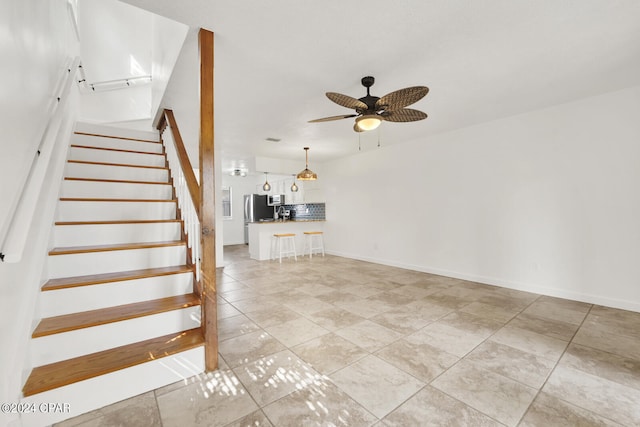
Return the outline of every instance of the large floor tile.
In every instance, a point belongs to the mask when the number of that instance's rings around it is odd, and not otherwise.
[[[640,425],[640,390],[626,386],[592,374],[567,366],[559,365],[554,370],[543,389],[547,393],[580,407],[591,411],[601,416],[609,418],[623,425],[632,426]]]
[[[545,297],[541,297],[525,309],[524,312],[536,316],[567,323],[579,325],[583,321],[586,316],[590,306],[583,303],[579,303],[572,301]]]
[[[470,426],[485,427],[499,427],[503,425],[474,409],[432,387],[428,386],[421,390],[383,419],[384,425],[392,427],[408,427],[412,426],[431,427],[466,427]]]
[[[574,344],[571,344],[563,356],[560,362],[561,366],[568,366],[590,374],[598,376],[614,382],[640,390],[640,360],[626,358],[612,353]]]
[[[254,399],[261,407],[274,401],[296,390],[304,387],[320,375],[306,363],[300,359],[289,350],[285,350],[280,352],[264,357],[234,369],[235,374]]]
[[[401,334],[369,320],[366,320],[349,327],[341,329],[334,333],[348,340],[369,352],[373,352],[401,338]]]
[[[281,306],[277,298],[274,298],[270,296],[262,297],[252,298],[235,301],[232,305],[244,314],[254,311],[266,310],[269,309],[274,310],[278,310]]]
[[[483,413],[509,426],[515,426],[521,418],[537,394],[537,390],[493,372],[479,367],[472,363],[463,360],[458,363],[432,382],[431,385]]]
[[[268,419],[262,410],[258,410],[247,415],[229,424],[224,427],[274,427],[272,423]]]
[[[260,327],[243,314],[218,320],[218,340],[222,341],[242,335],[260,330]]]
[[[356,301],[337,301],[334,305],[364,318],[369,318],[381,313],[394,309],[394,307],[383,302],[374,300],[370,300],[365,298],[362,298]]]
[[[525,352],[512,347],[491,341],[485,341],[470,353],[464,360],[471,362],[475,365],[515,380],[534,388],[540,388],[556,364],[555,360],[549,360],[531,353]]]
[[[403,308],[398,308],[375,316],[370,318],[370,320],[389,329],[404,335],[412,333],[432,322],[432,320],[424,317],[418,312]]]
[[[309,314],[307,317],[315,323],[330,331],[335,331],[356,324],[365,320],[363,317],[356,315],[349,311],[337,307],[333,307],[328,309]]]
[[[356,301],[362,298],[361,297],[345,291],[341,289],[335,289],[334,287],[333,291],[316,296],[316,298],[327,303],[331,304],[335,304],[339,302],[347,303]]]
[[[640,313],[600,306],[594,306],[587,317],[587,322],[591,322],[615,330],[617,334],[635,337],[640,339]]]
[[[474,301],[474,297],[455,295],[444,293],[448,291],[447,290],[429,295],[423,298],[425,300],[433,304],[440,305],[454,310],[458,310],[469,304]]]
[[[217,305],[217,313],[218,319],[222,319],[235,316],[242,314],[242,313],[229,303],[220,303],[218,304]]]
[[[428,383],[458,361],[458,357],[424,343],[418,344],[409,342],[402,339],[378,351],[375,355],[398,368],[412,375],[422,381]]]
[[[336,386],[327,377],[322,377],[307,386],[288,395],[266,406],[262,409],[275,426],[307,426],[364,427],[372,426],[378,419]]]
[[[350,396],[368,410],[379,418],[382,418],[422,388],[426,384],[377,357],[370,355],[341,370],[336,372],[330,376],[335,383]]]
[[[219,351],[222,356],[228,365],[232,368],[243,365],[265,356],[270,355],[285,349],[285,346],[275,338],[263,331],[257,331],[227,340],[219,343]]]
[[[276,325],[300,318],[300,314],[286,308],[280,308],[276,310],[271,309],[252,311],[245,315],[264,329]]]
[[[608,328],[602,328],[592,325],[583,325],[578,331],[572,342],[578,344],[585,346],[590,347],[609,352],[631,359],[640,360],[640,339],[624,335],[617,334]]]
[[[314,369],[323,374],[330,374],[370,354],[351,342],[337,335],[330,333],[291,348],[294,352],[304,360],[312,365]]]
[[[362,284],[351,284],[351,285],[340,288],[340,291],[356,296],[359,298],[365,298],[384,292],[383,290],[376,287],[371,286]]]
[[[95,427],[122,426],[133,425],[143,427],[162,427],[160,415],[156,402],[154,392],[152,391],[113,404],[62,422],[54,425],[57,427],[73,427],[77,426],[90,427]]]
[[[496,330],[501,326],[501,323],[491,319],[487,319],[464,313],[453,313],[435,322],[430,324],[413,334],[406,337],[406,340],[415,344],[420,344],[425,343],[462,358],[490,336]]]
[[[329,331],[305,318],[299,318],[293,320],[269,327],[265,329],[266,331],[288,347],[291,347],[318,337],[325,334],[329,333]]]
[[[416,286],[412,284],[408,284],[391,290],[390,292],[395,293],[402,295],[411,297],[413,299],[419,299],[427,296],[442,290],[442,288],[435,286],[431,287],[425,286]]]
[[[157,397],[163,427],[183,426],[223,427],[259,409],[254,401],[232,371],[218,371],[214,376],[201,383],[194,383],[168,393],[163,394]]]
[[[557,426],[603,427],[619,427],[620,424],[599,416],[589,411],[542,392],[536,397],[519,426],[524,427]]]
[[[514,318],[509,322],[509,326],[515,327],[562,340],[569,341],[572,339],[579,327],[579,325],[548,319],[525,313],[521,313]]]
[[[504,307],[477,301],[475,301],[461,308],[459,311],[495,320],[503,323],[507,322],[517,315],[521,310],[518,308]]]
[[[568,343],[565,341],[508,325],[491,336],[491,340],[523,351],[531,353],[550,360],[557,361],[564,351]]]
[[[291,310],[305,315],[333,308],[331,304],[325,302],[315,297],[309,296],[305,296],[307,297],[297,299],[289,302],[285,301],[283,305]]]

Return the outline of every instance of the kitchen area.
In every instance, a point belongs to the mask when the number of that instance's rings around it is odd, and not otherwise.
[[[250,257],[257,260],[269,260],[272,256],[273,234],[291,233],[295,234],[295,246],[297,255],[300,256],[305,246],[305,237],[304,232],[323,232],[325,217],[325,203],[307,203],[287,204],[286,195],[282,194],[271,195],[261,194],[244,195],[244,213],[245,221],[244,230],[245,244],[248,244]]]
[[[273,235],[279,233],[295,233],[295,244],[297,256],[301,256],[305,243],[305,231],[323,232],[326,219],[326,209],[324,192],[318,181],[303,181],[295,179],[295,175],[288,174],[260,173],[248,174],[244,176],[240,173],[230,173],[222,176],[223,196],[223,241],[225,246],[243,244],[248,245],[250,258],[261,261],[270,259]]]

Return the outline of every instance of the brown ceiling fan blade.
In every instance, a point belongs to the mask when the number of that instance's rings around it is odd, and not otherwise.
[[[332,116],[308,121],[308,123],[315,123],[331,121],[349,118],[357,117],[357,114],[352,114],[348,115],[344,115]]]
[[[395,91],[381,97],[375,104],[376,110],[382,109],[387,110],[395,110],[403,108],[416,102],[426,96],[429,90],[427,86],[414,86]]]
[[[367,105],[363,102],[359,100],[349,96],[337,93],[331,92],[327,92],[326,95],[330,100],[344,107],[356,110],[361,110],[363,111],[368,109]]]
[[[395,122],[409,122],[422,120],[427,118],[427,114],[419,110],[402,108],[397,110],[389,111],[385,111],[379,115],[386,121]]]

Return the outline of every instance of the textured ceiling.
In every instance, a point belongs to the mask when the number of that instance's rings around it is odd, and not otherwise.
[[[364,149],[374,149],[379,139],[384,146],[430,135],[640,84],[640,2],[636,0],[504,0],[482,1],[460,0],[368,0],[283,1],[193,0],[185,3],[171,0],[125,0],[131,4],[192,26],[205,28],[215,33],[216,144],[222,148],[225,169],[253,155],[303,160],[303,146],[309,146],[315,162],[355,153],[360,140]],[[428,120],[411,123],[383,123],[379,130],[360,135],[352,131],[353,119],[309,125],[308,120],[351,112],[329,101],[323,94],[329,90],[359,98],[366,93],[359,80],[366,75],[376,76],[372,94],[379,96],[406,86],[425,85],[431,89],[427,97],[412,106],[429,114]],[[267,137],[283,139],[279,144],[266,142]]]

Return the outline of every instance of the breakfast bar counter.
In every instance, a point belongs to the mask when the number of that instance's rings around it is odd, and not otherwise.
[[[249,223],[249,250],[250,258],[257,260],[269,260],[271,257],[271,247],[273,235],[277,233],[295,233],[295,243],[297,256],[301,256],[304,246],[304,231],[323,231],[325,220],[304,220],[269,221]]]

